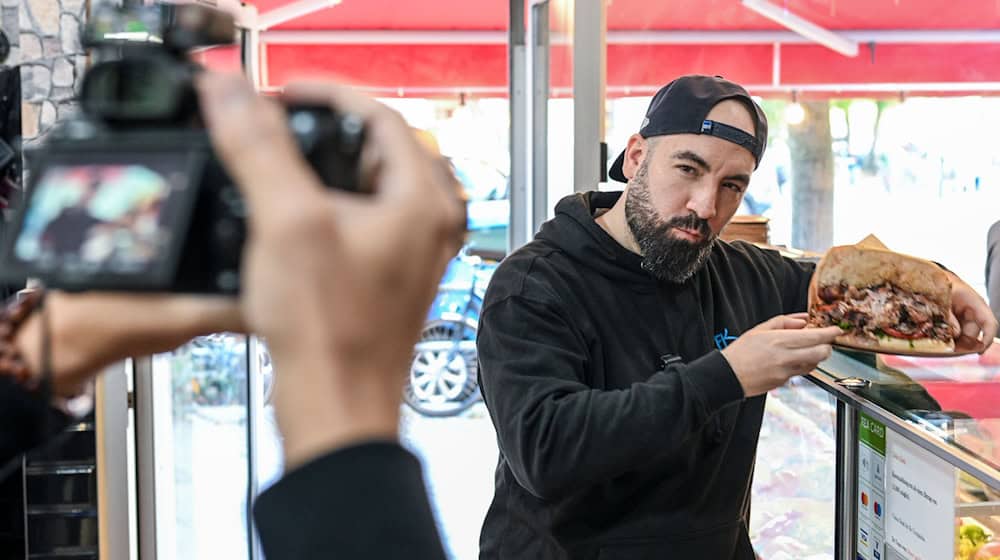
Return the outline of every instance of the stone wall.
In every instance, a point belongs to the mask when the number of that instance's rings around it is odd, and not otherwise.
[[[79,40],[79,33],[87,14],[89,0],[0,0],[3,4],[3,20],[5,27],[8,22],[8,5],[18,13],[9,17],[18,18],[18,34],[9,35],[17,47],[15,53],[20,57],[14,63],[21,63],[22,97],[22,135],[26,147],[40,140],[58,119],[72,115],[77,109],[74,99],[77,86],[86,66],[86,57]]]

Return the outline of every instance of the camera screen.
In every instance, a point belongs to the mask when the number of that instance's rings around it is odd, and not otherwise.
[[[173,253],[174,237],[184,230],[173,226],[174,219],[188,202],[189,172],[188,158],[181,154],[133,155],[105,163],[53,162],[41,169],[25,212],[13,249],[15,260],[30,264],[30,268],[47,276],[76,278],[99,274],[122,275],[144,275],[158,273]]]

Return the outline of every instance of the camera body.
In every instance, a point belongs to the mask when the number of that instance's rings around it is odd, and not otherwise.
[[[239,293],[242,250],[246,235],[246,208],[240,193],[214,153],[202,121],[193,81],[199,69],[184,53],[192,47],[231,43],[236,33],[231,16],[200,5],[188,4],[129,9],[111,8],[95,13],[84,33],[83,43],[113,56],[89,69],[80,88],[81,117],[61,123],[29,160],[30,179],[24,205],[3,248],[0,275],[9,282],[38,277],[49,287],[71,290],[168,291],[192,293]],[[325,106],[286,106],[289,127],[301,153],[326,186],[363,193],[358,163],[365,138],[364,125],[357,116],[340,114]]]

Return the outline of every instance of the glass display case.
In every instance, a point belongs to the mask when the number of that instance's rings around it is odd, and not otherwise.
[[[870,560],[925,559],[1000,560],[1000,344],[994,344],[986,353],[942,358],[909,357],[837,350],[807,378],[837,400],[837,488],[835,546],[837,559]]]
[[[788,559],[809,560],[828,560],[834,557],[836,473],[836,399],[804,378],[797,378],[785,386],[771,391],[768,395],[759,439],[751,497],[750,537],[756,552],[762,560]]]

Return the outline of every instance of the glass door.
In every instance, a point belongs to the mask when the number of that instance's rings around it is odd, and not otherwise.
[[[249,558],[248,514],[249,482],[248,380],[247,337],[233,334],[218,334],[198,338],[170,353],[152,356],[148,368],[137,368],[137,410],[149,422],[141,422],[137,433],[140,448],[145,448],[138,461],[140,494],[140,553],[144,559],[149,552],[162,559],[186,559]]]

